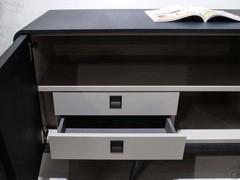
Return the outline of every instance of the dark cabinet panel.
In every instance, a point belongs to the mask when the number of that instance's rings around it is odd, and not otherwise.
[[[4,165],[7,170],[7,173],[10,179],[25,180],[30,180],[37,179],[42,153],[43,146],[41,139],[41,119],[38,96],[33,63],[30,59],[28,44],[30,40],[28,36],[20,36],[0,58],[0,134],[1,138],[0,145],[1,153]]]

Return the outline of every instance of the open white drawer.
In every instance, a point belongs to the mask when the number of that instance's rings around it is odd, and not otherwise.
[[[78,128],[69,126],[67,122],[62,119],[57,130],[51,130],[48,134],[51,154],[52,159],[102,159],[141,160],[181,160],[183,157],[186,137],[177,135],[170,119],[165,119],[162,127],[156,129],[156,117],[153,117],[152,121],[148,121],[154,124],[148,123],[149,126],[142,128],[141,121],[137,126],[132,126],[132,128],[124,128],[124,125],[118,126],[122,128],[89,128],[85,123],[84,128],[78,127]],[[137,121],[134,118],[132,122]],[[72,120],[72,122],[77,122],[76,120]],[[120,116],[115,118],[121,118]],[[123,122],[122,120],[117,122]],[[129,120],[124,117],[129,122]]]

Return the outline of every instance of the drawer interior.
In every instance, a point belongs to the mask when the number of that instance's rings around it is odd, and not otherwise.
[[[58,129],[58,133],[86,133],[84,132],[91,133],[171,133],[175,132],[174,127],[169,117],[165,116],[65,116],[60,118]]]
[[[58,130],[52,130],[48,133],[51,155],[52,159],[119,159],[123,160],[136,159],[148,160],[153,159],[171,160],[182,159],[185,145],[186,137],[177,135],[170,119],[166,117],[147,117],[120,117],[115,119],[115,117],[103,117],[99,118],[91,117],[84,119],[84,117],[67,117],[61,118],[58,128]]]

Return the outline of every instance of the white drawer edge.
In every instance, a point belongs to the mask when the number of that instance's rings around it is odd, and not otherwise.
[[[240,86],[235,85],[233,86],[182,86],[73,86],[40,86],[42,85],[38,86],[38,91],[41,92],[101,92],[99,91],[106,92],[113,91],[120,92],[122,91],[125,92],[173,92],[185,91],[186,92],[201,91],[212,92],[210,91],[217,92],[230,92],[228,91],[235,92],[239,92],[240,90]]]
[[[186,129],[188,130],[182,129],[177,132],[177,135],[186,137],[186,143],[240,143],[240,129]]]
[[[232,180],[237,178],[183,178],[185,179],[180,178],[178,179],[173,179],[176,180]],[[70,180],[67,178],[50,178],[47,180]],[[40,177],[38,177],[38,180],[46,180],[46,178]]]
[[[48,139],[52,137],[80,137],[78,136],[85,137],[180,137],[178,138],[182,137],[176,133],[142,133],[57,133],[57,130],[53,129],[50,129],[48,133]]]
[[[81,133],[81,137],[186,137],[186,143],[240,143],[240,129],[206,129],[208,130],[202,129],[197,129],[199,130],[194,129],[190,129],[184,130],[180,130],[176,133],[159,134],[155,133],[103,133]],[[57,129],[50,129],[48,135],[48,139],[53,136],[58,137],[79,137],[79,133],[57,133]]]

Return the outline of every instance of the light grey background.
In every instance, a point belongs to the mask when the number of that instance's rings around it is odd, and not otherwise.
[[[240,0],[38,0],[0,0],[0,56],[12,42],[13,35],[20,29],[39,16],[44,13],[48,10],[53,9],[131,9],[153,9],[171,5],[178,5],[199,6],[203,6],[211,8],[230,9],[236,9],[240,8]]]

